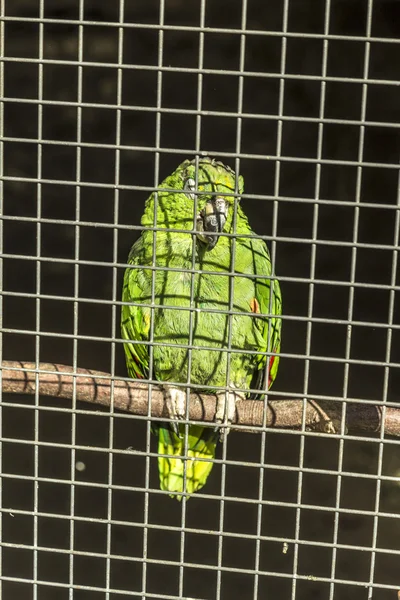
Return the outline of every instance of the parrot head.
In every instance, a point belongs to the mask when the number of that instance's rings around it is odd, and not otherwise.
[[[157,224],[176,228],[195,229],[199,243],[208,251],[213,249],[217,244],[220,238],[218,234],[231,229],[235,210],[235,201],[239,194],[243,193],[243,180],[241,176],[237,177],[234,171],[220,162],[207,157],[194,161],[185,160],[159,187],[169,189],[158,193]]]
[[[207,158],[198,160],[197,183],[196,179],[196,161],[186,161],[182,164],[184,185],[183,190],[188,199],[197,203],[196,222],[197,237],[205,246],[207,250],[212,250],[216,245],[219,238],[218,234],[229,228],[232,221],[235,197],[229,194],[243,193],[243,178],[239,176],[236,189],[236,176],[233,170],[218,161]]]

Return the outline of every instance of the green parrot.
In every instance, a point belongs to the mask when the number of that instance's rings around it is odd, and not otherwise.
[[[236,397],[245,397],[243,390],[264,390],[270,387],[278,371],[281,331],[281,294],[278,279],[270,279],[273,270],[266,243],[254,234],[240,205],[238,195],[243,193],[243,178],[222,163],[210,158],[201,158],[196,161],[185,160],[161,185],[159,191],[148,198],[141,221],[143,232],[131,248],[123,283],[121,327],[128,373],[131,378],[155,378],[163,387],[171,422],[157,424],[154,428],[158,438],[160,488],[179,500],[203,487],[212,468],[219,435],[219,427],[187,425],[179,421],[186,418],[186,390],[192,383],[199,391],[203,385],[206,391],[214,390],[217,394],[216,425],[226,425],[233,420]]]

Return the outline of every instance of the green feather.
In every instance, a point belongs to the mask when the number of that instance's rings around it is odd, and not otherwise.
[[[185,426],[180,423],[179,428],[180,435],[179,437],[167,427],[161,425],[158,430],[159,441],[158,448],[159,455],[165,455],[159,458],[160,489],[171,492],[170,496],[182,500],[182,495],[175,493],[186,491],[189,495],[202,488],[205,483],[212,468],[217,440],[217,435],[209,428],[194,425],[188,426],[188,434],[185,438]],[[187,442],[187,451],[184,447]]]
[[[278,280],[271,279],[272,269],[269,253],[264,241],[255,236],[240,205],[232,194],[243,191],[243,179],[222,164],[211,159],[201,159],[198,163],[197,180],[195,162],[186,161],[159,186],[165,190],[149,196],[141,222],[144,231],[131,249],[124,279],[121,327],[129,376],[142,379],[151,375],[160,382],[193,384],[218,388],[229,385],[245,389],[265,389],[272,384],[278,370],[281,330],[281,296]],[[212,467],[212,459],[215,453],[216,439],[206,427],[190,426],[186,441],[184,428],[180,424],[181,437],[176,436],[166,424],[157,428],[159,439],[159,453],[169,456],[159,458],[160,487],[170,492],[186,492],[190,494],[203,486]],[[210,199],[220,194],[229,206],[223,233],[234,233],[236,238],[221,235],[213,248],[195,233],[199,214],[203,214]],[[152,353],[153,374],[149,374],[149,343],[153,344]],[[264,385],[265,371],[269,371],[268,386]],[[198,181],[196,193],[191,192],[194,181]],[[230,347],[237,352],[223,352]],[[151,305],[154,300],[156,306],[152,312]],[[154,232],[154,224],[160,229]]]

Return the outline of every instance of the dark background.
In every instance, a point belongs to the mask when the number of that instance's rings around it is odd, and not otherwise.
[[[259,553],[259,598],[291,598],[297,504],[301,501],[297,573],[307,576],[366,582],[370,581],[371,553],[375,528],[378,548],[400,550],[399,485],[400,462],[396,443],[379,446],[376,436],[345,440],[268,432],[263,449],[261,435],[231,433],[226,458],[246,465],[229,464],[224,471],[216,464],[202,495],[192,497],[183,514],[182,505],[159,492],[156,459],[146,459],[149,437],[145,421],[82,406],[74,418],[67,403],[40,398],[41,411],[34,411],[34,399],[12,396],[3,399],[3,598],[32,599],[32,579],[37,566],[38,599],[69,598],[69,590],[50,583],[69,583],[71,494],[74,498],[74,526],[73,597],[80,600],[104,598],[107,572],[113,598],[141,598],[145,505],[148,501],[147,558],[147,595],[207,599],[253,598],[261,455],[265,465]],[[400,46],[399,42],[400,4],[396,1],[375,1],[370,35],[383,40],[370,42],[368,71],[365,63],[368,2],[351,0],[331,1],[328,48],[325,84],[314,77],[322,75],[324,39],[301,35],[325,33],[325,2],[293,0],[288,5],[288,36],[284,72],[289,76],[284,83],[281,163],[276,162],[282,44],[281,35],[247,35],[244,70],[257,75],[243,77],[242,153],[250,156],[239,161],[248,195],[241,200],[257,234],[276,237],[276,272],[281,276],[285,315],[299,318],[284,321],[283,354],[274,394],[293,393],[398,401],[400,345],[399,330],[395,328],[388,348],[389,303],[394,301],[394,324],[399,324],[399,301],[389,285],[398,283],[393,269],[396,207],[399,201]],[[73,364],[74,305],[74,294],[88,301],[78,303],[77,321],[78,339],[76,365],[111,372],[114,350],[116,375],[126,376],[122,346],[106,340],[118,336],[119,308],[113,325],[112,300],[119,299],[124,262],[137,233],[128,227],[113,230],[108,224],[138,225],[147,192],[130,186],[154,186],[158,73],[146,67],[158,66],[158,30],[150,28],[126,28],[123,37],[123,64],[143,67],[122,71],[119,170],[115,152],[118,91],[118,28],[101,23],[118,23],[118,2],[85,0],[83,18],[98,24],[44,23],[43,32],[43,67],[28,59],[39,59],[40,24],[22,20],[41,16],[36,0],[7,1],[5,29],[5,56],[15,58],[4,63],[4,239],[3,358]],[[240,34],[208,31],[204,37],[204,69],[225,71],[202,76],[202,110],[214,113],[201,116],[200,150],[218,156],[234,168],[236,147],[240,57]],[[163,71],[160,108],[173,110],[161,113],[159,182],[185,158],[193,156],[196,145],[196,115],[198,87],[198,73]],[[199,67],[199,32],[166,30],[163,41],[163,66],[194,69]],[[283,1],[248,0],[247,31],[282,32]],[[392,587],[374,591],[374,598],[393,600],[400,585],[399,554],[376,553],[373,582]],[[240,29],[242,2],[234,0],[207,1],[205,15],[206,27]],[[200,26],[200,1],[166,0],[164,23],[168,25]],[[124,23],[159,24],[159,2],[125,0]],[[44,18],[76,21],[80,17],[78,0],[44,0]],[[310,578],[297,581],[296,599],[329,598],[329,584]],[[360,600],[372,597],[364,585],[335,584],[334,599]],[[308,312],[328,322],[313,322],[309,354],[326,360],[311,360],[305,389]],[[218,530],[233,534],[222,538],[221,589],[217,596],[217,571],[205,567],[218,565]],[[365,324],[352,327],[348,374],[343,363],[330,360],[345,357],[349,318]],[[192,565],[184,568],[182,597],[178,595],[179,567],[160,563],[181,560]],[[320,165],[306,160],[318,158],[318,117],[325,117]],[[349,548],[317,547],[335,540],[334,506],[339,501],[337,542]],[[46,102],[42,108],[42,132],[38,125],[38,97]],[[380,456],[383,474],[394,478],[377,483]],[[148,500],[144,493],[147,464],[150,472]],[[299,473],[299,466],[330,471]],[[35,439],[45,444],[37,447],[38,469],[35,473]],[[110,439],[115,450],[111,472],[109,458]],[[56,297],[35,302],[34,293]],[[182,555],[181,523],[187,527]],[[83,182],[78,203],[75,181]],[[288,554],[282,553],[282,541],[289,540]],[[39,255],[47,258],[40,263],[26,258]],[[83,68],[78,68],[81,35]],[[39,545],[36,566],[31,546]],[[374,521],[373,510],[388,514]],[[366,90],[361,80],[365,74],[371,80]],[[280,168],[279,188],[275,188],[276,168]],[[85,464],[84,471],[75,470],[76,460]],[[223,493],[227,498],[223,506],[215,497]],[[317,240],[314,269],[312,239]],[[354,257],[351,241],[360,243]],[[38,513],[35,539],[33,511]],[[348,284],[354,275],[354,296]],[[36,328],[45,333],[37,342]],[[367,126],[361,128],[364,107]],[[70,487],[71,472],[78,484]],[[77,230],[75,219],[86,223]],[[107,565],[107,551],[115,557]],[[74,257],[84,262],[76,269]]]

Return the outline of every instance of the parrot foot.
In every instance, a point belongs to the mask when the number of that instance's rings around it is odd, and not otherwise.
[[[227,391],[217,393],[217,401],[215,419],[217,425],[214,431],[220,431],[220,441],[222,442],[229,433],[229,426],[233,421],[236,410],[236,402],[240,399],[244,399],[244,395],[231,389]]]
[[[184,419],[186,416],[186,390],[168,385],[163,385],[164,395],[169,418],[171,419],[170,426],[174,432],[179,437],[181,437],[178,421]]]

